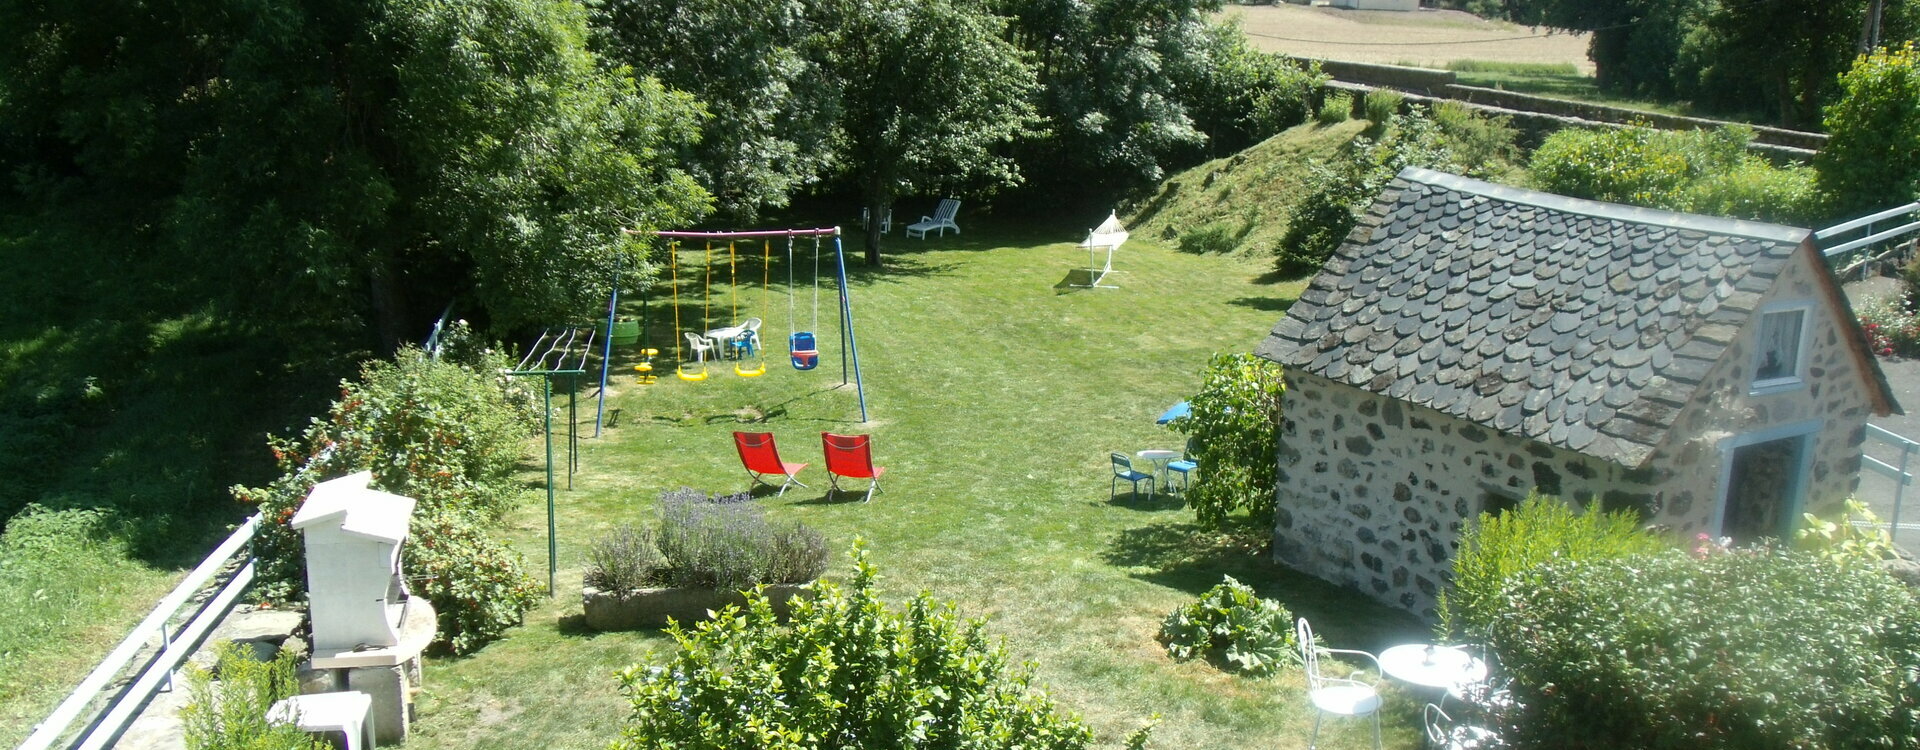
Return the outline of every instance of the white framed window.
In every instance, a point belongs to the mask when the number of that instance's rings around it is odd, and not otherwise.
[[[1752,391],[1756,394],[1795,389],[1803,384],[1812,308],[1808,303],[1788,303],[1761,310],[1756,328]]]

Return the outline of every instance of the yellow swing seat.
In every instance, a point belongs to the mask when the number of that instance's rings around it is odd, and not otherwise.
[[[763,376],[766,372],[766,364],[764,360],[756,360],[749,368],[744,361],[736,362],[733,369],[737,376],[749,378]]]
[[[679,379],[690,382],[698,382],[703,381],[708,378],[708,373],[706,368],[704,362],[699,363],[684,363],[676,368],[676,375]],[[689,369],[688,364],[697,364],[697,369]]]

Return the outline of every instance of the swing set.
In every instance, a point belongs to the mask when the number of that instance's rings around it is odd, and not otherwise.
[[[710,331],[703,328],[711,320],[713,275],[718,243],[725,241],[729,271],[731,321],[739,318],[738,284],[740,259],[738,242],[762,239],[762,322],[766,316],[771,293],[770,272],[773,239],[783,238],[787,240],[789,361],[794,371],[812,371],[821,362],[816,333],[819,326],[820,263],[824,238],[831,236],[840,319],[842,385],[855,384],[863,423],[868,417],[839,228],[833,228],[730,232],[695,232],[663,231],[650,234],[666,241],[674,318],[675,377],[694,384],[711,378],[706,353],[721,346],[741,347],[753,360],[736,359],[732,369],[737,377],[755,378],[767,373],[765,357],[759,343],[757,325],[734,324]],[[702,277],[701,333],[683,329],[680,312],[678,258],[681,241],[701,241],[705,243]],[[797,283],[794,270],[797,238],[813,238],[812,323],[806,330],[799,330],[794,300]],[[730,334],[702,346],[706,333]],[[692,362],[683,356],[682,340],[693,349]],[[645,234],[631,230],[622,230],[629,234]]]

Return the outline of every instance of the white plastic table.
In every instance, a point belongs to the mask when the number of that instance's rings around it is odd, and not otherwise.
[[[1166,450],[1150,450],[1137,451],[1136,457],[1141,460],[1151,462],[1156,480],[1164,487],[1167,479],[1167,472],[1166,468],[1169,463],[1181,455],[1180,451]]]
[[[714,342],[720,353],[720,358],[728,358],[732,347],[728,345],[747,331],[746,327],[741,325],[734,325],[705,331],[703,335]]]
[[[290,723],[307,732],[338,731],[345,736],[346,750],[370,750],[374,747],[373,733],[369,716],[371,696],[364,692],[348,691],[299,695],[276,702],[267,712],[267,721],[277,723]]]
[[[1382,672],[1400,681],[1419,686],[1441,689],[1483,681],[1488,677],[1488,665],[1459,648],[1426,644],[1405,644],[1391,647],[1381,652],[1378,659]]]

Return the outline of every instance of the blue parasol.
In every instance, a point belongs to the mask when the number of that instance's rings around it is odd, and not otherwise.
[[[1184,417],[1190,416],[1191,412],[1191,407],[1188,401],[1183,400],[1173,405],[1160,415],[1156,420],[1156,424],[1165,425],[1176,419]]]

